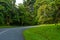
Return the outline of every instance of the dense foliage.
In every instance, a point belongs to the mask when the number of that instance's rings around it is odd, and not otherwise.
[[[56,23],[60,22],[60,15],[59,17],[60,13],[60,0],[22,0],[24,1],[23,4],[19,4],[17,7],[15,4],[16,0],[0,0],[0,25],[34,25],[48,23],[48,24],[51,23],[49,24]]]

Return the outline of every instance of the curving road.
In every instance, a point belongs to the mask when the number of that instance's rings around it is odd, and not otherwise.
[[[32,26],[30,27],[29,25],[28,27],[24,27],[12,28],[0,29],[0,40],[24,40],[23,33],[23,31],[29,28],[35,27],[36,26]]]

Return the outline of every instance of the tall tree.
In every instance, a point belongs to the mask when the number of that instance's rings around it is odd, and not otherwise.
[[[15,4],[15,0],[11,1],[13,0],[0,0],[0,6],[1,4],[0,9],[2,5],[4,7],[3,10],[4,8],[3,12],[1,9],[0,11],[2,11],[2,15],[5,17],[3,17],[5,21],[4,20],[5,24],[8,24],[9,26],[11,18],[11,14],[13,11],[14,6],[13,5]]]

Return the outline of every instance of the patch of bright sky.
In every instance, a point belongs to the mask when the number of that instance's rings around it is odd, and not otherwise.
[[[20,4],[18,3],[23,3],[23,0],[16,0],[16,5]]]

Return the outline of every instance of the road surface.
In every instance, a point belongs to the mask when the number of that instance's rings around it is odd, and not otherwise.
[[[32,26],[30,27],[24,27],[12,28],[0,29],[0,40],[24,40],[23,31],[29,28],[32,28]]]

